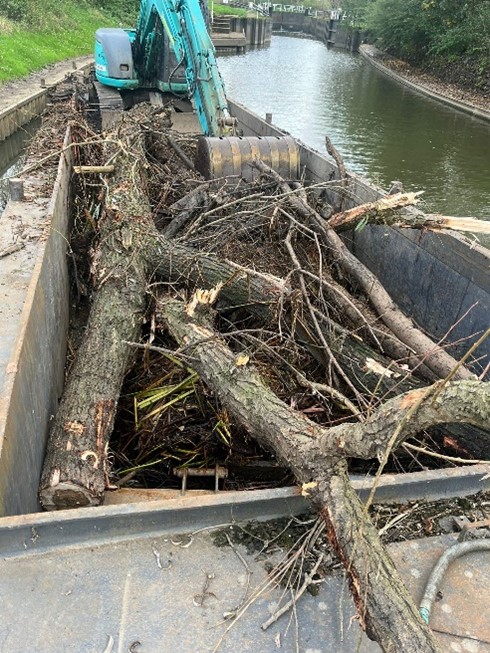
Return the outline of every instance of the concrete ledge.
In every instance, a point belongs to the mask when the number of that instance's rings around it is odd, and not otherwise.
[[[215,32],[211,34],[212,42],[217,50],[243,50],[247,45],[247,40],[244,33],[234,32],[223,34]]]
[[[35,93],[17,105],[6,110],[0,113],[0,141],[3,141],[17,131],[21,127],[40,114],[46,106],[48,89],[44,89]]]
[[[391,78],[419,93],[436,100],[446,105],[474,116],[485,121],[490,122],[490,111],[486,111],[473,106],[469,104],[454,100],[434,91],[433,91],[422,85],[417,84],[396,73],[382,63],[378,58],[382,53],[376,47],[369,45],[361,45],[359,49],[360,54],[373,66]]]
[[[49,92],[54,86],[62,81],[70,74],[81,72],[84,74],[89,71],[93,63],[92,57],[84,57],[76,68],[70,69],[67,63],[67,68],[61,72],[51,75],[49,71],[45,73],[46,84],[46,88],[27,91],[25,97],[14,105],[8,107],[0,112],[0,142],[4,140],[14,133],[21,127],[29,122],[34,118],[40,115],[47,105]],[[33,82],[33,88],[40,85],[38,82]]]

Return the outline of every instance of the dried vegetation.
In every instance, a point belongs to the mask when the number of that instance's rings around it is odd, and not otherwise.
[[[93,231],[99,240],[75,274],[78,295],[94,293],[91,321],[104,296],[101,326],[114,326],[88,350],[81,347],[72,376],[80,377],[79,358],[89,358],[87,388],[97,387],[95,398],[81,402],[69,384],[54,430],[40,492],[48,491],[47,508],[64,506],[57,482],[70,480],[70,505],[101,502],[106,485],[177,485],[174,468],[211,468],[217,464],[241,471],[229,474],[224,487],[242,488],[278,485],[293,473],[321,515],[302,542],[326,541],[347,570],[362,625],[388,651],[437,651],[435,641],[416,613],[367,516],[373,495],[363,508],[349,484],[345,463],[356,458],[377,462],[377,478],[409,436],[418,438],[407,454],[425,468],[419,457],[437,442],[437,453],[451,465],[476,458],[467,441],[435,436],[432,427],[457,420],[485,426],[489,411],[487,386],[475,379],[487,369],[470,354],[459,364],[451,355],[451,332],[443,342],[434,344],[400,313],[375,277],[350,253],[332,225],[345,220],[344,208],[352,203],[345,177],[313,187],[282,178],[255,160],[255,180],[202,180],[191,167],[195,142],[169,130],[170,106],[158,110],[144,105],[129,112],[113,132],[99,136],[78,116],[74,122],[81,164],[114,164],[114,176],[91,172],[78,178],[76,236]],[[368,220],[404,222],[410,217],[398,213],[396,201],[387,208],[376,205],[357,213],[352,228],[363,228]],[[307,576],[293,576],[300,593],[315,580],[327,554],[321,550]],[[126,380],[114,433],[108,450],[123,373],[130,361],[132,370]],[[75,425],[78,439],[93,437],[93,444],[80,451],[73,447]],[[112,374],[110,392],[104,395],[103,368]],[[96,318],[84,332],[84,341],[94,334]],[[248,479],[244,470],[256,467],[262,474]],[[132,330],[117,331],[123,322],[131,322]],[[59,453],[69,461],[62,470]],[[476,334],[481,342],[489,334]]]

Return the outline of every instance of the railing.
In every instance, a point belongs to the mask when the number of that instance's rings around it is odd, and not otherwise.
[[[222,3],[231,7],[242,8],[251,11],[255,11],[264,16],[270,16],[269,6],[271,5],[267,3],[257,4],[253,2],[242,2],[239,0],[230,0]]]

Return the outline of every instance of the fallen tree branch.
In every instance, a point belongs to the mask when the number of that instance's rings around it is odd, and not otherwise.
[[[300,483],[315,483],[311,499],[320,506],[320,513],[327,523],[329,540],[339,554],[348,573],[360,618],[371,637],[375,637],[385,651],[396,652],[434,652],[439,650],[432,635],[422,620],[379,539],[376,530],[365,518],[362,505],[349,483],[342,460],[352,424],[344,425],[335,430],[335,437],[330,437],[331,429],[326,430],[285,405],[266,387],[250,365],[237,365],[237,357],[209,327],[205,317],[190,319],[182,303],[174,300],[165,300],[159,304],[159,310],[174,338],[186,346],[187,355],[192,356],[192,366],[229,411],[247,428],[262,445],[272,449],[279,460],[290,467]],[[463,397],[467,387],[482,388],[478,382],[452,384],[453,400],[457,400],[458,388],[463,388]],[[482,410],[478,419],[480,425],[487,423],[490,416],[487,405]],[[385,443],[390,439],[390,423],[384,435]],[[363,430],[363,424],[356,424],[356,428]],[[342,431],[343,439],[338,439]]]
[[[394,195],[389,195],[374,202],[359,205],[345,211],[336,213],[327,220],[329,226],[338,232],[354,228],[362,222],[367,223],[385,224],[390,225],[400,221],[400,217],[396,209],[417,203],[417,198],[420,193],[398,193]],[[416,217],[419,214],[414,214],[413,222],[409,226],[419,226]],[[426,215],[420,214],[422,220]],[[420,226],[424,226],[421,222]]]
[[[96,289],[87,328],[69,377],[50,435],[40,485],[40,501],[46,510],[100,504],[107,484],[107,451],[122,383],[131,358],[132,350],[125,342],[140,339],[141,322],[146,309],[146,264],[140,244],[133,236],[133,223],[151,225],[151,210],[143,192],[144,180],[133,167],[134,148],[138,147],[136,138],[129,154],[118,158],[117,173],[111,186],[107,209],[99,223],[100,243],[92,265]],[[127,194],[128,178],[133,180],[130,198]]]
[[[428,366],[440,379],[448,376],[457,365],[457,361],[418,329],[414,325],[412,321],[404,315],[396,305],[375,275],[352,254],[347,248],[333,228],[312,208],[291,192],[286,199],[299,215],[308,221],[322,237],[326,245],[332,250],[331,255],[350,277],[363,291],[369,299],[381,319],[399,339],[416,352],[420,362]],[[274,178],[285,194],[290,186],[275,172],[256,159],[252,164],[263,173]],[[462,379],[475,377],[470,371],[462,367],[456,374],[456,378]]]
[[[446,229],[476,233],[490,233],[490,222],[469,217],[453,217],[436,214],[428,214],[418,211],[406,212],[399,212],[401,208],[416,204],[419,193],[398,193],[394,195],[388,195],[375,202],[371,202],[354,207],[348,210],[336,213],[327,220],[329,226],[339,232],[359,227],[365,224],[379,224],[396,227],[432,230],[436,231]]]

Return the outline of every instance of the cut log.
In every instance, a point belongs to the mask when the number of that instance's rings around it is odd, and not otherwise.
[[[294,321],[294,334],[300,344],[304,345],[321,365],[327,366],[329,362],[308,321],[294,319],[288,312],[288,302],[291,292],[290,286],[282,279],[245,268],[205,253],[197,252],[186,246],[167,240],[154,231],[149,233],[145,248],[149,268],[160,280],[183,284],[189,288],[200,286],[210,288],[223,284],[217,303],[217,310],[226,313],[242,310],[260,320],[262,325],[277,324],[278,303],[283,303],[283,327],[288,328]],[[380,354],[361,339],[349,333],[347,329],[330,320],[324,327],[324,334],[332,351],[345,368],[354,385],[359,391],[389,396],[425,385],[391,360]]]
[[[120,158],[108,201],[108,207],[99,225],[100,243],[92,265],[96,277],[94,298],[86,331],[71,372],[50,434],[40,486],[40,500],[43,507],[49,510],[99,504],[103,499],[107,476],[107,451],[122,383],[133,351],[126,343],[140,338],[141,323],[146,307],[146,263],[138,240],[134,238],[134,223],[150,225],[151,215],[148,201],[142,192],[143,180],[133,171],[134,186],[131,190],[131,197],[127,196],[127,179],[132,160]],[[133,142],[132,155],[136,146]]]
[[[117,230],[109,230],[112,247],[102,246],[105,252],[101,254],[101,262],[107,263],[111,259],[110,276],[97,290],[87,326],[87,333],[78,352],[50,435],[40,487],[40,500],[44,508],[49,510],[99,504],[102,500],[107,478],[107,449],[123,379],[129,364],[131,350],[124,342],[139,339],[141,322],[145,309],[145,295],[146,281],[143,268],[132,249],[124,248],[124,226],[119,224]],[[115,262],[116,243],[120,249],[120,262]],[[105,229],[102,234],[109,235]]]
[[[195,189],[183,198],[169,208],[176,213],[163,232],[164,236],[169,239],[174,238],[186,225],[195,215],[198,210],[203,207],[209,198],[208,193],[208,183]]]
[[[367,222],[379,224],[394,224],[400,221],[400,216],[396,209],[417,203],[417,196],[421,193],[398,193],[394,195],[389,195],[377,201],[359,205],[345,211],[336,213],[328,219],[328,225],[339,232],[354,228],[362,222]],[[413,226],[420,226],[414,218]]]
[[[238,358],[209,326],[206,319],[191,318],[181,302],[166,300],[160,304],[159,309],[172,335],[191,357],[191,364],[208,386],[235,417],[262,445],[272,450],[281,463],[289,465],[300,483],[317,483],[312,496],[328,526],[329,540],[339,554],[347,570],[361,621],[370,635],[375,637],[386,652],[433,652],[439,650],[433,636],[419,615],[380,541],[374,527],[368,522],[358,498],[353,491],[346,476],[342,461],[345,452],[361,457],[379,453],[377,446],[370,448],[371,425],[378,424],[383,443],[380,447],[385,450],[392,436],[393,420],[386,417],[390,412],[375,411],[367,423],[342,425],[334,429],[325,429],[285,405],[263,383],[251,365],[237,365]],[[421,423],[466,419],[471,413],[471,420],[483,427],[490,418],[490,390],[476,380],[433,386],[416,395],[404,395],[397,400],[397,407],[407,409],[416,403]],[[365,434],[355,438],[355,445],[350,446],[350,434],[354,428]],[[454,403],[448,413],[446,402],[450,397]],[[401,430],[399,441],[407,434]]]
[[[77,174],[109,174],[115,171],[115,165],[96,166],[82,165],[84,166],[73,166],[73,171]]]

